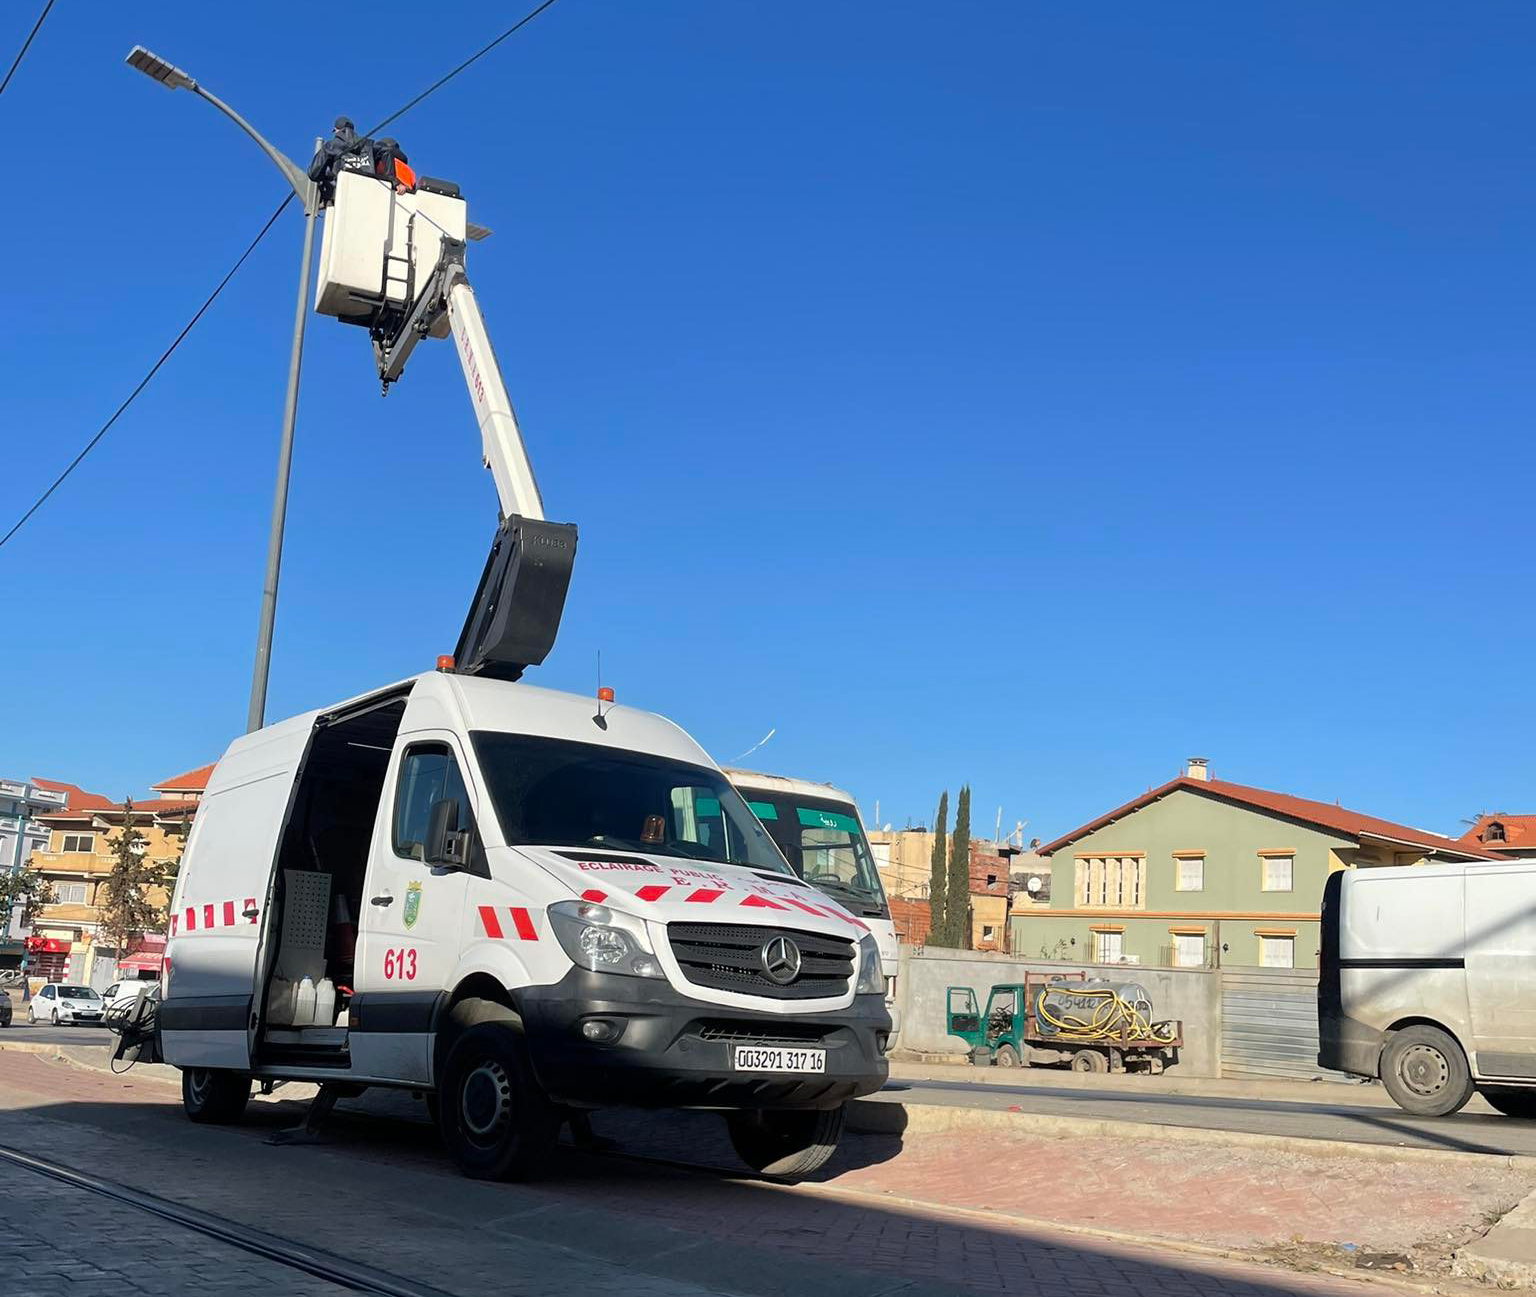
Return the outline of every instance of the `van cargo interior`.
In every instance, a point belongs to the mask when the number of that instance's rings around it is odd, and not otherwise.
[[[257,1046],[261,1060],[315,1066],[347,1066],[345,1014],[353,986],[355,945],[369,849],[391,753],[406,703],[403,695],[319,725],[311,741],[278,851],[262,997],[262,1027]]]

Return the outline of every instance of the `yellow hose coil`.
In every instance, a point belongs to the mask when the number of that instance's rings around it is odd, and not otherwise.
[[[1155,1024],[1112,989],[1074,989],[1058,986],[1051,989],[1078,999],[1092,999],[1098,1001],[1090,1018],[1085,1019],[1075,1014],[1068,1014],[1058,1017],[1049,1010],[1046,1001],[1049,990],[1037,994],[1035,1005],[1037,1017],[1054,1028],[1059,1038],[1075,1041],[1103,1043],[1135,1042],[1172,1043],[1176,1033],[1171,1023]]]

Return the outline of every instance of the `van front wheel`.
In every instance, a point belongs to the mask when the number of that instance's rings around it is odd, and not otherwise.
[[[551,1107],[533,1077],[520,1031],[508,1022],[483,1022],[466,1029],[454,1044],[445,1063],[437,1105],[440,1134],[461,1170],[472,1178],[500,1180],[524,1179],[541,1167],[555,1141],[559,1127]]]
[[[827,1110],[749,1110],[728,1113],[726,1119],[730,1140],[739,1157],[751,1168],[762,1175],[784,1179],[801,1179],[820,1169],[834,1153],[844,1128],[845,1110],[841,1106]]]
[[[233,1124],[241,1119],[249,1098],[252,1082],[250,1075],[222,1069],[187,1068],[182,1071],[183,1104],[186,1114],[192,1121],[205,1124]]]
[[[1457,1042],[1440,1028],[1416,1024],[1393,1033],[1383,1051],[1380,1065],[1381,1079],[1390,1096],[1404,1110],[1415,1115],[1442,1116],[1456,1112],[1468,1102],[1474,1089],[1466,1057]]]

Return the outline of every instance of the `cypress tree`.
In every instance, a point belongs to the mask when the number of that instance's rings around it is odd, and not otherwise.
[[[968,950],[971,946],[970,885],[970,789],[966,784],[958,794],[954,833],[950,843],[948,879],[946,890],[946,919],[948,930],[947,947]]]
[[[938,945],[945,945],[948,931],[946,924],[945,895],[947,876],[946,851],[946,834],[948,795],[946,789],[940,796],[935,824],[931,863],[930,895],[930,919],[929,942]]]

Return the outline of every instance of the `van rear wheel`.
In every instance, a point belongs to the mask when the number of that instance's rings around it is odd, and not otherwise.
[[[472,1178],[500,1180],[524,1179],[541,1168],[554,1144],[559,1127],[552,1108],[533,1078],[520,1029],[511,1022],[483,1022],[464,1031],[450,1050],[443,1073],[437,1104],[440,1134],[461,1170]]]
[[[191,1121],[204,1124],[232,1124],[239,1121],[248,1103],[252,1082],[248,1074],[223,1069],[187,1068],[182,1071],[183,1108]]]
[[[1508,1087],[1491,1086],[1482,1088],[1478,1091],[1488,1103],[1505,1116],[1515,1118],[1536,1118],[1536,1088]]]
[[[1390,1096],[1404,1110],[1415,1115],[1440,1116],[1456,1112],[1468,1102],[1474,1089],[1466,1057],[1454,1038],[1439,1028],[1416,1024],[1393,1033],[1382,1053],[1380,1068],[1381,1079]]]
[[[844,1128],[845,1111],[842,1105],[834,1109],[774,1110],[747,1110],[727,1113],[726,1120],[730,1140],[739,1157],[754,1171],[769,1177],[793,1180],[803,1178],[820,1169],[834,1153]]]

